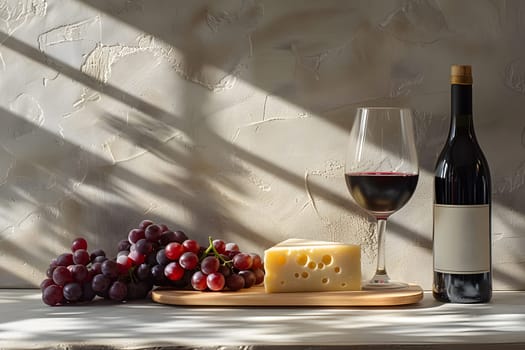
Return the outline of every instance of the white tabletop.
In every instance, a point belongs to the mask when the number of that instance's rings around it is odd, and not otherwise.
[[[490,304],[465,305],[437,303],[427,292],[422,302],[416,305],[400,307],[360,308],[259,308],[245,307],[241,308],[183,307],[157,304],[147,300],[119,304],[98,300],[90,304],[78,306],[49,307],[42,303],[39,290],[5,290],[0,290],[0,349],[95,348],[103,346],[107,349],[174,348],[237,349],[241,346],[248,346],[252,349],[280,348],[284,345],[322,349],[328,345],[359,349],[384,349],[386,344],[393,344],[392,348],[399,349],[401,345],[411,345],[409,349],[525,349],[525,292],[496,292]]]

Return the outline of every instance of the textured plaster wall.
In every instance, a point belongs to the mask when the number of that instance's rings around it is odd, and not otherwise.
[[[475,76],[475,122],[477,135],[491,165],[493,182],[493,260],[497,289],[525,289],[525,118],[525,3],[521,1],[427,1],[298,1],[10,0],[0,0],[0,201],[0,287],[38,286],[52,257],[67,250],[72,239],[83,234],[92,246],[114,252],[116,243],[144,218],[152,218],[204,241],[211,235],[240,243],[242,249],[260,251],[290,236],[351,242],[363,245],[363,269],[368,276],[374,268],[374,222],[350,200],[343,178],[345,147],[356,107],[364,105],[408,105],[415,110],[421,173],[416,193],[408,205],[392,217],[387,229],[387,262],[391,276],[431,287],[432,175],[435,160],[447,134],[449,119],[449,64],[472,64]]]

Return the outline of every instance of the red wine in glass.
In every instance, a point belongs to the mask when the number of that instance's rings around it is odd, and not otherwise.
[[[358,172],[344,174],[347,186],[351,194],[359,206],[367,210],[378,219],[385,219],[393,213],[405,205],[411,197],[416,188],[418,180],[418,174],[393,172]]]

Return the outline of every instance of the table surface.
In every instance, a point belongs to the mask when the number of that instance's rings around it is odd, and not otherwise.
[[[525,292],[496,292],[491,303],[470,305],[444,304],[435,301],[428,292],[419,304],[400,307],[325,308],[321,307],[294,308],[290,307],[182,307],[158,304],[148,300],[143,300],[117,304],[104,300],[97,300],[89,304],[73,306],[50,307],[43,304],[39,290],[2,289],[0,293],[0,349],[175,349],[237,349],[298,348],[321,349],[331,346],[352,349],[480,349],[525,349]]]

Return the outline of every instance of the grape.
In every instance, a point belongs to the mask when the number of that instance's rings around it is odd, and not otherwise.
[[[63,300],[63,296],[62,289],[60,286],[54,284],[49,286],[44,290],[42,294],[42,301],[48,305],[53,306],[60,304]]]
[[[228,243],[226,243],[225,248],[226,251],[239,252],[239,247],[236,243],[230,242]]]
[[[158,241],[154,241],[156,242],[151,242],[152,247],[153,251],[155,251],[159,249],[160,245]]]
[[[153,221],[149,220],[146,219],[146,220],[141,221],[139,225],[139,228],[142,229],[146,229],[148,226],[153,224]]]
[[[58,267],[59,266],[66,266],[73,265],[74,263],[73,258],[73,254],[71,253],[63,253],[58,256],[56,262]]]
[[[145,280],[141,281],[137,282],[139,283],[135,283],[135,284],[140,286],[144,291],[144,297],[146,297],[153,288],[154,286],[152,280]]]
[[[152,278],[152,274],[150,266],[146,264],[141,264],[136,268],[135,273],[138,279],[141,280],[149,280]]]
[[[133,261],[126,255],[119,255],[116,260],[117,264],[121,265],[125,270],[129,269],[131,266]]]
[[[202,291],[206,289],[207,287],[207,276],[203,273],[201,271],[197,271],[192,275],[191,279],[191,283],[192,287],[196,290]]]
[[[73,254],[73,262],[76,264],[86,265],[89,264],[90,260],[90,254],[84,249],[77,249]]]
[[[94,292],[99,293],[103,293],[107,291],[111,283],[111,281],[109,278],[102,274],[94,275],[91,285]]]
[[[148,241],[153,242],[154,242],[158,241],[162,234],[161,227],[155,224],[151,224],[153,225],[149,225],[145,230],[145,237]]]
[[[101,249],[96,249],[91,252],[90,257],[91,262],[93,262],[94,261],[96,257],[101,256],[105,257],[106,255],[106,253]],[[126,241],[127,243],[127,240]]]
[[[84,282],[88,282],[90,283],[95,275],[100,274],[101,274],[101,271],[96,271],[92,269],[88,269],[88,276]],[[100,270],[100,265],[99,268]]]
[[[234,256],[235,256],[241,253],[240,251],[232,251],[226,250],[228,251],[225,251],[224,255],[225,255],[230,259],[228,260],[233,260]]]
[[[96,263],[92,263],[91,268],[91,270],[97,274],[101,273],[101,267],[102,263],[100,262],[94,262]]]
[[[203,257],[207,249],[208,248],[203,247],[199,247],[199,249],[198,253],[196,253],[199,257]]]
[[[232,272],[231,268],[225,265],[220,265],[218,272],[224,275],[225,279],[226,278],[232,274]]]
[[[219,239],[216,239],[212,241],[213,246],[215,249],[219,254],[223,254],[226,250],[225,246],[226,246],[225,242],[224,241]]]
[[[107,260],[109,259],[105,256],[98,256],[92,261],[95,263],[102,263]]]
[[[117,301],[121,301],[124,300],[127,294],[127,288],[126,284],[120,281],[117,281],[113,283],[109,289],[109,293],[108,294],[110,299]]]
[[[134,244],[135,243],[139,240],[145,238],[145,233],[143,229],[133,229],[129,232],[128,236],[128,239],[130,243]]]
[[[88,277],[88,271],[87,266],[79,264],[75,264],[77,265],[72,265],[70,269],[73,279],[78,282],[82,282],[86,280]]]
[[[81,297],[82,295],[82,289],[81,285],[77,282],[73,282],[66,284],[63,289],[63,294],[65,299],[72,302],[78,301]]]
[[[158,264],[166,266],[170,261],[166,256],[164,248],[158,251],[156,255],[156,260]]]
[[[46,278],[41,282],[40,287],[41,291],[45,290],[47,287],[54,284],[54,282],[52,278]]]
[[[170,243],[164,248],[166,257],[170,260],[177,260],[184,252],[184,248],[182,244],[175,242],[171,242],[173,243]]]
[[[249,288],[253,286],[255,284],[256,278],[255,274],[250,270],[242,270],[244,271],[240,271],[239,274],[244,279],[245,283],[245,288]]]
[[[132,283],[128,284],[127,289],[127,294],[126,299],[130,300],[135,299],[141,299],[146,298],[148,294],[152,287],[151,283],[146,281],[140,281],[137,283]]]
[[[92,301],[95,297],[96,295],[94,291],[93,292],[92,283],[90,282],[86,282],[82,284],[82,295],[81,300],[84,301]]]
[[[176,236],[174,232],[170,231],[166,231],[162,233],[159,239],[159,241],[162,246],[166,246],[168,244],[172,242],[176,242]],[[183,242],[179,242],[177,243],[181,243]]]
[[[164,273],[165,266],[163,265],[156,265],[151,268],[152,277],[153,275],[154,284],[160,286],[166,285],[168,282],[168,280]]]
[[[204,274],[209,275],[209,274],[217,272],[219,268],[220,264],[219,260],[215,257],[213,256],[209,256],[204,258],[201,262],[201,270]]]
[[[164,268],[164,273],[167,278],[172,281],[177,281],[181,280],[184,275],[184,270],[181,265],[177,262],[171,262]]]
[[[159,224],[160,229],[161,233],[163,233],[169,231],[169,229],[167,225],[165,224]]]
[[[180,264],[184,269],[189,270],[194,270],[197,266],[199,262],[199,258],[195,253],[191,252],[185,252],[180,256],[179,261]]]
[[[241,270],[247,270],[251,268],[253,262],[252,258],[249,254],[245,253],[239,253],[233,257],[233,266],[238,269]]]
[[[252,253],[248,254],[252,257],[252,264],[251,269],[253,270],[257,269],[261,269],[263,266],[262,260],[260,256],[258,254],[254,253]]]
[[[124,240],[120,240],[117,245],[117,251],[129,251],[132,244],[129,239],[122,239]],[[131,235],[131,232],[130,233]]]
[[[140,239],[135,243],[136,249],[136,250],[138,253],[146,255],[149,254],[153,251],[153,247],[151,242],[145,239]]]
[[[128,250],[122,250],[124,251],[120,251],[118,252],[116,257],[119,258],[121,256],[125,256],[127,257],[129,255],[130,251]]]
[[[56,267],[57,266],[51,266],[47,269],[46,274],[46,275],[48,278],[52,278],[52,276],[53,272]]]
[[[49,267],[54,268],[58,266],[57,258],[54,258],[50,263]]]
[[[145,259],[145,255],[143,254],[141,254],[137,251],[131,251],[128,256],[128,258],[132,260],[134,263],[138,265],[144,263]]]
[[[226,250],[224,254],[228,257],[229,260],[231,260],[235,257],[234,256],[240,253],[239,251]]]
[[[206,279],[207,286],[210,290],[215,291],[219,291],[223,289],[225,285],[225,277],[221,273],[215,272],[210,274],[209,274]]]
[[[170,281],[168,282],[168,286],[178,289],[185,289],[189,284],[190,286],[191,278],[193,271],[184,270],[183,275],[181,279],[177,281]]]
[[[261,268],[257,268],[253,270],[253,272],[255,276],[255,283],[253,284],[257,285],[263,283],[265,274],[263,269]]]
[[[232,274],[226,278],[226,287],[231,290],[234,291],[244,288],[245,284],[245,279],[241,276],[238,274]]]
[[[146,256],[146,258],[145,263],[149,265],[150,266],[152,266],[157,264],[156,255],[157,250],[155,250]]]
[[[200,248],[200,246],[197,241],[189,239],[185,240],[182,244],[183,246],[185,251],[187,251],[192,252],[197,254],[199,252]]]
[[[117,262],[116,262],[112,260],[107,260],[102,263],[101,270],[102,274],[107,277],[113,280],[117,278],[119,273],[119,268]]]
[[[78,238],[76,238],[72,243],[71,248],[72,252],[74,252],[79,249],[87,250],[87,246],[88,246],[87,242],[84,238],[80,237]]]
[[[145,294],[144,296],[141,295],[141,291],[139,285],[136,283],[129,283],[127,287],[127,291],[126,300],[131,300],[145,298]]]
[[[188,238],[186,234],[182,231],[180,230],[176,230],[178,231],[174,231],[174,233],[175,241],[182,244],[185,240],[188,240]]]
[[[53,275],[53,279],[54,283],[60,286],[63,286],[68,283],[73,281],[73,278],[71,272],[67,267],[63,266],[59,266],[54,270]]]
[[[109,297],[109,286],[105,291],[99,292],[95,292],[96,295],[105,299],[107,300],[111,299]],[[111,282],[110,283],[111,285]]]

